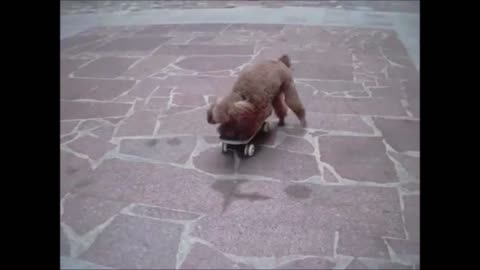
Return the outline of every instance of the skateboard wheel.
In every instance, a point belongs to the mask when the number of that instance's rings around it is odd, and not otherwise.
[[[264,122],[262,129],[264,133],[265,132],[266,133],[270,131],[270,124],[268,122]]]
[[[255,152],[255,148],[254,144],[247,144],[244,149],[244,155],[248,157],[249,157],[253,156]]]
[[[222,143],[222,152],[225,153],[228,151],[228,145],[226,143]]]

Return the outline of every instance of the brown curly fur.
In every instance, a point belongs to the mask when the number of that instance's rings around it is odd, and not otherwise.
[[[259,121],[263,122],[268,115],[272,112],[272,107],[279,120],[279,125],[284,125],[284,120],[288,110],[285,104],[293,111],[301,122],[302,126],[306,126],[305,111],[304,107],[299,98],[293,79],[290,59],[288,55],[284,55],[277,60],[270,60],[259,63],[241,72],[230,94],[220,99],[209,108],[207,112],[207,121],[211,124],[221,124],[218,130],[221,136],[231,138],[240,139],[246,139],[252,135],[258,127]]]

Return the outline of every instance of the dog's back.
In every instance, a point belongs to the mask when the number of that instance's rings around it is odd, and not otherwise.
[[[233,92],[241,93],[245,97],[248,99],[253,95],[255,96],[260,91],[265,98],[270,99],[277,95],[280,90],[280,86],[287,80],[293,80],[290,68],[291,64],[290,59],[288,55],[284,55],[277,60],[265,60],[243,70],[240,75],[233,88]]]
[[[289,68],[291,67],[291,63],[290,59],[288,55],[285,54],[281,56],[278,60],[284,64]]]
[[[306,127],[305,110],[303,105],[299,98],[294,82],[291,68],[291,62],[289,56],[285,54],[276,60],[266,60],[249,67],[242,71],[233,86],[232,92],[212,105],[207,112],[207,121],[212,124],[218,123],[223,125],[218,132],[228,134],[236,134],[240,137],[248,133],[248,130],[255,128],[256,119],[261,118],[262,112],[271,111],[272,107],[279,118],[279,124],[283,125],[287,110],[284,103],[294,112],[301,122]]]

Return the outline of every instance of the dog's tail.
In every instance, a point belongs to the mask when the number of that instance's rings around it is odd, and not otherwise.
[[[291,67],[291,63],[290,58],[287,54],[285,54],[281,56],[278,60],[285,64],[286,66],[290,68]]]

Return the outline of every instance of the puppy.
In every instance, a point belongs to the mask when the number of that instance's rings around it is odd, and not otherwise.
[[[300,121],[303,127],[307,126],[305,111],[304,107],[297,93],[292,75],[290,59],[288,55],[283,55],[277,60],[270,60],[259,63],[242,71],[234,85],[230,94],[212,104],[207,111],[207,122],[211,124],[220,124],[218,131],[222,137],[230,138],[240,140],[248,139],[255,132],[259,122],[264,120],[272,111],[272,106],[276,115],[279,119],[279,125],[283,126],[286,115],[288,110],[286,105],[292,110]]]

